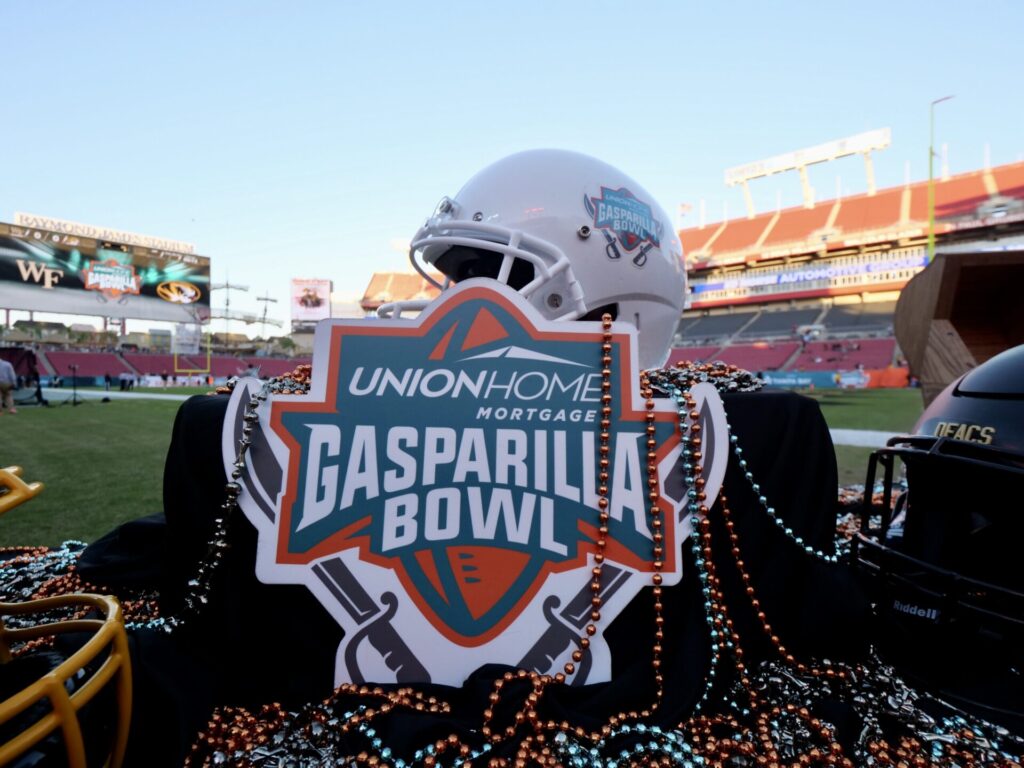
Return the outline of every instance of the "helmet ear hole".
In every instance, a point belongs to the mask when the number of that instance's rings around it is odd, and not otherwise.
[[[619,307],[617,303],[611,303],[594,308],[576,319],[586,321],[601,321],[605,313],[610,314],[614,322],[618,317]]]

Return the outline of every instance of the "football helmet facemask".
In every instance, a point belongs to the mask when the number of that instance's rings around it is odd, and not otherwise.
[[[1024,708],[1006,704],[1024,690],[1020,675],[1024,658],[1024,573],[1018,563],[1024,528],[1019,499],[1024,495],[1024,344],[997,355],[954,381],[925,409],[911,435],[896,436],[870,457],[860,531],[854,540],[855,561],[875,589],[878,611],[893,658],[906,660],[923,678],[935,680],[944,693],[993,717],[1008,715],[1024,725]],[[900,466],[906,473],[906,492],[898,494]],[[1016,675],[1017,683],[1008,693],[995,694]],[[949,665],[951,651],[966,663]],[[876,480],[880,480],[880,495],[871,499]]]
[[[520,292],[545,318],[553,320],[599,320],[605,311],[639,329],[638,361],[643,369],[663,365],[684,306],[686,279],[681,244],[668,216],[639,184],[615,168],[586,155],[562,150],[533,150],[511,155],[490,165],[471,178],[453,198],[444,198],[410,242],[410,259],[420,275],[440,288],[474,277],[494,278]],[[381,310],[385,317],[410,307],[388,305]],[[443,284],[436,279],[436,271],[445,277]]]
[[[18,603],[0,603],[0,687],[6,697],[0,703],[0,765],[38,765],[65,764],[71,768],[102,764],[116,768],[121,765],[126,748],[131,707],[131,672],[126,634],[120,605],[114,597],[75,593]],[[55,638],[52,650],[34,646],[46,638]],[[54,621],[54,611],[72,618]]]

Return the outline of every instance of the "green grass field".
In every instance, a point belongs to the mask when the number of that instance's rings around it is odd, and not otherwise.
[[[922,412],[922,399],[919,389],[871,389],[867,390],[822,390],[802,393],[818,401],[829,427],[898,432],[910,430]]]
[[[46,486],[39,496],[10,511],[0,520],[0,545],[25,544],[56,545],[67,539],[93,540],[121,522],[162,510],[163,467],[178,401],[90,401],[78,406],[22,407],[16,415],[0,415],[0,466],[21,465],[23,481],[42,481]]]
[[[45,490],[36,498],[10,511],[0,522],[0,545],[54,545],[68,539],[94,540],[123,521],[160,511],[163,467],[178,402],[133,400],[47,408],[23,407],[16,416],[0,415],[0,466],[21,465],[24,480],[45,482]],[[829,427],[901,432],[910,429],[922,409],[919,390],[824,391],[806,393],[819,402]],[[836,446],[840,484],[863,482],[871,449]]]
[[[922,412],[922,399],[919,389],[872,389],[868,390],[821,390],[803,393],[817,401],[830,428],[873,430],[894,433],[905,432],[911,429]],[[839,445],[836,449],[839,483],[845,485],[864,482],[869,456],[873,449]]]

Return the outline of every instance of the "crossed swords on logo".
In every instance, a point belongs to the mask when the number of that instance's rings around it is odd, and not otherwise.
[[[387,667],[394,672],[398,683],[423,683],[431,681],[430,674],[391,623],[398,607],[398,598],[390,591],[383,592],[378,603],[359,582],[341,557],[334,556],[314,564],[312,570],[358,627],[346,647],[344,662],[351,681],[358,684],[367,682],[357,660],[358,647],[365,641],[379,653]],[[517,664],[519,668],[546,674],[569,648],[575,646],[584,653],[571,684],[580,686],[586,682],[591,666],[591,653],[580,645],[581,634],[590,617],[593,594],[589,579],[559,613],[560,598],[550,594],[541,607],[549,626]],[[234,466],[242,472],[238,480],[250,498],[272,524],[276,518],[276,510],[265,499],[279,497],[285,473],[277,461],[262,429],[245,430],[245,424],[257,425],[257,413],[245,414],[247,401],[259,388],[252,382],[238,382],[248,390],[238,399],[234,419],[234,445],[245,439],[249,440],[248,460],[237,461]],[[607,562],[603,565],[598,595],[604,603],[636,574]],[[701,405],[699,421],[703,428],[705,456],[714,456],[715,429],[710,428],[711,410],[706,399]],[[687,492],[682,468],[678,461],[665,481],[666,493],[676,499],[686,498]],[[678,514],[681,522],[687,513],[684,505]],[[265,493],[256,488],[257,481]]]
[[[604,229],[600,229],[606,241],[606,245],[605,249],[607,257],[612,260],[617,260],[621,259],[621,253],[619,249],[617,239]],[[638,252],[632,256],[632,263],[638,267],[643,267],[646,263],[647,259],[647,255],[654,247],[653,243],[648,242],[642,246]]]

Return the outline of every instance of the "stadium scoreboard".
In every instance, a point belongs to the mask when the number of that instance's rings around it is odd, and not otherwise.
[[[37,221],[19,214],[19,224],[0,223],[0,308],[176,322],[203,323],[210,318],[210,259],[191,252],[188,244],[45,219]]]

